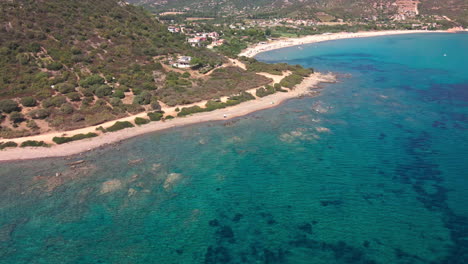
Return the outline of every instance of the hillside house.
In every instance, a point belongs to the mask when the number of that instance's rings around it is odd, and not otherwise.
[[[188,56],[180,56],[176,62],[172,66],[176,68],[190,68],[191,66],[190,62],[191,64],[192,57]]]

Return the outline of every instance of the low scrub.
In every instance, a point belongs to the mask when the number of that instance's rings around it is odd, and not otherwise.
[[[10,141],[6,142],[0,142],[0,150],[10,147],[17,147],[18,145],[17,143]]]
[[[83,134],[78,134],[71,137],[55,137],[54,136],[53,141],[58,144],[62,144],[70,142],[94,137],[99,136],[95,133],[89,132],[91,133]]]
[[[153,121],[160,121],[162,119],[163,115],[163,113],[159,112],[152,112],[154,113],[149,113],[147,114],[150,120]]]
[[[139,117],[136,117],[135,120],[135,124],[139,126],[142,125],[147,124],[151,121],[148,119],[143,118]]]
[[[296,74],[292,74],[288,76],[287,76],[280,81],[280,85],[283,87],[289,88],[291,89],[295,87],[297,85],[301,83],[304,78],[303,76]]]
[[[113,125],[104,130],[107,132],[113,132],[127,128],[133,127],[135,126],[131,123],[127,121],[118,121]]]
[[[25,141],[19,146],[22,147],[49,147],[50,145],[45,143],[44,141],[39,141],[31,140],[27,140],[29,141]]]
[[[194,106],[190,107],[186,107],[182,108],[178,114],[176,115],[180,117],[185,116],[192,114],[201,112],[205,112],[206,110],[206,108],[202,108],[199,106]]]
[[[258,88],[256,91],[256,96],[260,97],[264,97],[268,95],[274,94],[276,91],[276,89],[272,86],[268,85],[263,88]]]

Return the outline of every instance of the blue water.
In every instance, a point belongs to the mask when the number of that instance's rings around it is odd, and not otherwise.
[[[290,100],[281,106],[234,120],[202,124],[151,134],[70,158],[0,164],[0,263],[468,263],[468,72],[468,34],[423,34],[334,41],[289,48],[260,54],[257,59],[268,62],[284,62],[340,73],[340,83],[324,85],[319,97]],[[66,164],[82,159],[87,162],[73,167]]]

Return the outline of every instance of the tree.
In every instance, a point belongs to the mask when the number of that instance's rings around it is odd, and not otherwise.
[[[10,113],[14,111],[19,111],[20,109],[18,105],[15,101],[9,99],[5,99],[0,101],[0,111],[7,113]]]

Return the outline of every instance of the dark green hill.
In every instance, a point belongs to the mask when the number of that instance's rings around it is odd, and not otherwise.
[[[252,87],[239,81],[248,78],[251,83],[265,84],[271,82],[267,78],[243,70],[223,77],[218,86],[209,85],[211,76],[201,74],[194,68],[193,74],[177,72],[169,66],[171,59],[181,55],[192,56],[198,68],[209,71],[227,61],[224,57],[204,48],[194,48],[188,45],[184,35],[170,33],[165,26],[142,8],[129,5],[122,1],[110,0],[89,1],[35,0],[0,0],[0,139],[24,136],[56,130],[65,130],[94,125],[144,111],[160,110],[159,101],[171,105],[194,102],[203,99],[232,94]],[[227,84],[240,83],[234,87]]]
[[[76,85],[80,79],[93,74],[103,74],[107,81],[124,73],[131,74],[132,68],[150,62],[152,56],[174,52],[183,47],[183,40],[167,32],[166,27],[150,17],[139,8],[118,3],[113,0],[89,1],[68,1],[50,0],[46,1],[28,0],[0,1],[0,96],[37,95],[47,98],[52,91],[49,86],[59,83],[68,83]]]

